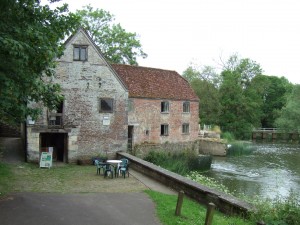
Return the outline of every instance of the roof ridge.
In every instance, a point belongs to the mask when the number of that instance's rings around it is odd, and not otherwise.
[[[147,69],[155,70],[166,71],[175,72],[179,74],[180,75],[177,71],[168,69],[164,69],[151,67],[145,66],[135,65],[121,64],[113,63],[110,65],[115,66],[113,65],[120,66],[118,65],[123,66],[124,66],[136,68]]]

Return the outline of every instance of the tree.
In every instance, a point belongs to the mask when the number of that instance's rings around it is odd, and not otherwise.
[[[295,85],[289,97],[288,97],[286,106],[282,108],[279,118],[276,119],[275,123],[279,129],[280,128],[285,129],[291,131],[300,131],[300,120],[299,122],[300,114],[300,85]]]
[[[220,109],[221,109],[219,101],[219,93],[218,88],[219,82],[219,76],[211,66],[205,66],[198,70],[194,67],[190,66],[183,72],[183,76],[188,80],[200,100],[199,107],[199,116],[201,120],[201,124],[208,124],[215,125],[219,123]]]
[[[265,128],[270,128],[275,127],[274,121],[277,119],[282,108],[286,103],[286,95],[291,93],[293,85],[285,78],[283,77],[280,78],[275,76],[257,75],[259,76],[254,77],[251,83],[251,88],[257,93],[257,98],[261,100],[261,106],[262,111],[261,122],[261,126]]]
[[[51,10],[48,5],[41,6],[40,1],[34,0],[2,0],[0,3],[1,12],[0,17],[0,45],[1,49],[0,54],[0,81],[1,85],[0,94],[0,116],[1,120],[9,123],[18,122],[22,122],[29,114],[33,117],[38,116],[39,110],[28,107],[28,103],[32,102],[42,102],[46,107],[53,108],[62,99],[59,86],[50,82],[45,82],[45,75],[49,81],[54,74],[55,59],[63,54],[63,47],[62,40],[73,31],[78,25],[78,17],[71,13],[67,14],[67,5]]]
[[[257,101],[257,96],[255,90],[251,89],[251,82],[254,77],[261,74],[262,70],[256,62],[249,59],[240,59],[235,55],[230,57],[221,74],[222,78],[222,82],[220,88],[220,102],[222,106],[222,112],[220,118],[220,124],[223,131],[227,131],[233,133],[238,138],[247,138],[253,128],[259,125],[261,113],[261,105],[259,101]]]
[[[126,30],[122,28],[120,24],[113,24],[114,18],[109,12],[102,9],[97,9],[95,10],[89,5],[80,10],[76,10],[76,14],[81,17],[81,26],[87,31],[108,61],[112,63],[128,64],[133,65],[137,65],[137,57],[147,58],[147,54],[143,52],[140,42],[136,33],[126,32]]]

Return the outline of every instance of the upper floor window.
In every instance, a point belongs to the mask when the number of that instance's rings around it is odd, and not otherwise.
[[[87,46],[74,46],[73,59],[76,61],[86,61],[87,59]]]
[[[169,102],[165,101],[163,102],[161,102],[161,112],[169,112]]]
[[[182,126],[182,133],[185,134],[189,134],[189,124],[188,123],[184,123]]]
[[[169,125],[167,124],[162,124],[161,127],[161,136],[168,136],[169,134]]]
[[[183,102],[183,112],[187,113],[190,112],[190,102]]]
[[[113,99],[107,98],[101,98],[100,101],[100,112],[107,113],[112,113],[113,111]]]

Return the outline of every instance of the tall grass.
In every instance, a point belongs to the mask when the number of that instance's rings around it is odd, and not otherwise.
[[[164,151],[150,151],[144,158],[144,160],[152,163],[162,167],[176,173],[181,175],[185,175],[189,173],[191,171],[202,171],[210,169],[212,158],[211,156],[203,157],[199,157],[196,153],[187,150],[187,151],[175,153],[172,153]]]

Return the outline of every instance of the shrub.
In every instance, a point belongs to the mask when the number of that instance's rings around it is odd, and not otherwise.
[[[233,134],[229,132],[225,132],[221,134],[221,138],[227,140],[227,142],[233,142],[235,139],[234,134]]]

